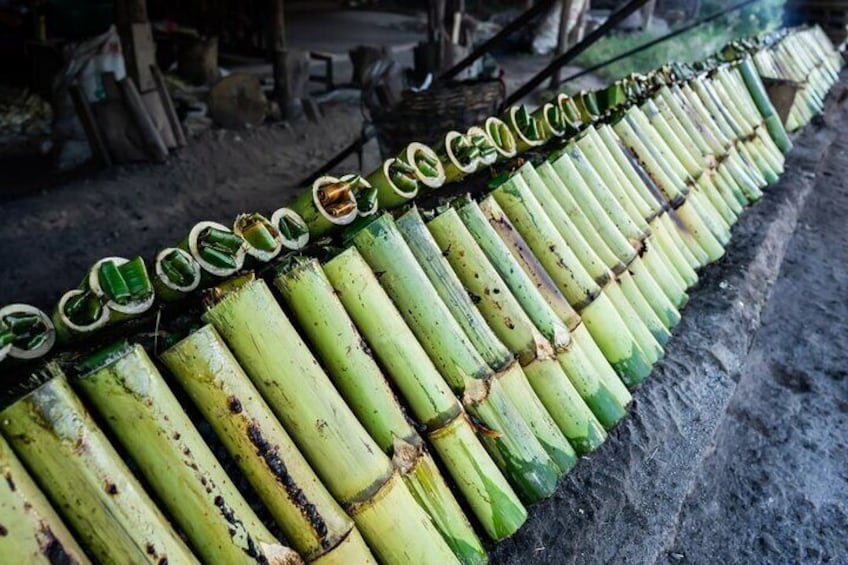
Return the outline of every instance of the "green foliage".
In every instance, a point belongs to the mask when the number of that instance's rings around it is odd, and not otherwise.
[[[717,50],[730,40],[760,33],[781,26],[784,0],[762,0],[747,7],[717,19],[709,24],[698,27],[672,39],[603,68],[596,73],[608,80],[614,80],[632,72],[646,72],[671,61],[689,62],[701,59]],[[574,61],[577,65],[586,67],[598,64],[660,36],[665,34],[652,29],[640,32],[612,35],[599,41]],[[707,16],[727,7],[729,2],[722,0],[703,0],[698,17]],[[687,25],[685,20],[679,25]]]

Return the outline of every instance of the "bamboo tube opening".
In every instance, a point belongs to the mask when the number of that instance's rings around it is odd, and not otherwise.
[[[331,223],[340,226],[350,224],[358,217],[358,208],[351,181],[346,181],[335,177],[323,176],[314,181],[312,187],[312,194],[314,206],[323,217]]]
[[[418,142],[412,142],[407,146],[399,157],[403,161],[411,166],[415,169],[415,174],[419,182],[430,188],[440,188],[445,182],[446,177],[444,168],[435,151],[425,144]]]
[[[400,196],[402,200],[407,201],[412,199],[418,194],[419,188],[418,182],[414,172],[414,168],[406,162],[396,158],[392,158],[384,161],[382,165],[382,172],[386,182],[395,195]]]
[[[506,123],[502,120],[496,117],[488,117],[485,121],[483,126],[499,155],[504,158],[512,158],[517,152],[516,141],[512,132]]]
[[[155,300],[155,294],[144,263],[140,258],[130,260],[120,257],[107,257],[96,262],[89,271],[86,283],[91,292],[97,297],[105,301],[105,306],[109,309],[120,314],[135,315],[143,313],[151,308]]]
[[[523,148],[525,149],[541,145],[545,141],[540,138],[539,126],[536,118],[530,115],[525,105],[511,106],[507,111],[506,120],[517,139],[517,144],[519,149]]]
[[[154,263],[154,273],[157,281],[167,288],[180,294],[187,294],[198,288],[202,277],[201,266],[188,251],[178,248],[166,248],[159,252]]]
[[[443,149],[444,155],[448,160],[449,164],[465,175],[473,173],[477,170],[480,154],[479,149],[473,145],[466,135],[456,131],[450,131],[445,136]]]
[[[278,209],[272,214],[271,223],[279,229],[281,244],[287,249],[295,251],[303,249],[308,243],[310,238],[309,229],[306,223],[298,213],[289,208],[284,207]]]
[[[44,356],[52,349],[56,339],[56,333],[53,322],[43,311],[30,305],[22,304],[11,304],[0,309],[0,362],[7,355],[12,358],[23,360],[30,360]]]
[[[103,306],[90,290],[74,289],[67,292],[61,297],[54,314],[53,321],[60,338],[67,340],[75,334],[83,334],[92,333],[104,327],[110,321],[111,311]]]
[[[377,213],[379,209],[378,192],[366,179],[357,174],[346,174],[339,179],[343,182],[349,183],[352,191],[353,197],[357,205],[357,217],[367,217],[372,216]]]
[[[545,103],[533,113],[533,117],[537,120],[541,127],[540,136],[542,138],[561,137],[565,135],[566,131],[566,121],[559,107],[551,103]]]
[[[246,253],[243,241],[227,227],[217,222],[203,221],[196,224],[189,233],[186,244],[188,250],[204,271],[218,277],[228,277],[242,268]]]
[[[467,130],[466,137],[471,141],[472,145],[479,150],[479,160],[482,165],[492,165],[498,160],[498,152],[493,141],[485,130],[478,126],[473,126]]]
[[[278,255],[283,248],[281,234],[275,224],[262,215],[257,213],[238,215],[233,226],[233,232],[244,240],[245,253],[262,262],[269,262]]]

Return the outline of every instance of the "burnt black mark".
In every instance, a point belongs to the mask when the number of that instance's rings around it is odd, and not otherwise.
[[[230,396],[228,399],[228,407],[231,413],[238,414],[242,412],[242,405],[239,399],[235,396]]]
[[[181,435],[179,432],[175,432],[172,437],[175,441],[179,441],[181,439]]]
[[[0,524],[0,537],[4,537],[8,535],[8,531],[6,527]]]
[[[151,556],[156,554],[155,548],[151,543],[147,543],[145,547],[146,553]]]
[[[467,293],[472,302],[476,305],[480,303],[482,301],[482,297],[470,291],[467,291]]]
[[[229,506],[221,495],[217,495],[213,501],[223,517],[232,526],[228,530],[231,539],[235,536],[238,530],[246,531],[242,521],[236,517],[233,509]],[[267,560],[259,551],[252,537],[248,534],[246,537],[247,547],[241,548],[244,553],[259,563],[266,564]]]
[[[118,494],[118,490],[116,485],[107,478],[104,482],[104,491],[111,496],[114,496]]]
[[[314,532],[318,535],[322,548],[330,549],[332,545],[331,541],[327,538],[328,532],[327,526],[317,509],[308,499],[303,491],[290,475],[284,462],[280,457],[276,447],[272,446],[263,436],[261,431],[255,423],[251,423],[247,429],[248,438],[257,449],[257,454],[262,457],[266,465],[283,487],[290,498],[310,524]]]
[[[164,557],[158,560],[157,565],[168,565],[168,561],[167,558]]]
[[[39,540],[41,553],[51,565],[75,565],[79,562],[67,552],[62,543],[58,540],[50,527],[42,522],[39,528]]]
[[[8,470],[5,474],[5,478],[8,485],[11,491],[13,492],[16,490],[16,486],[14,481],[9,471]]]
[[[450,253],[451,248],[451,244],[450,244],[442,251],[442,255],[445,257],[448,257]]]

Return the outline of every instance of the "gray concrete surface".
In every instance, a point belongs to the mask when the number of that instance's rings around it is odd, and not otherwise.
[[[534,507],[527,525],[516,536],[494,548],[492,563],[652,563],[656,562],[727,563],[767,563],[848,562],[848,542],[846,538],[846,383],[846,251],[848,194],[845,184],[848,117],[840,106],[832,106],[825,124],[810,127],[798,138],[784,177],[737,225],[726,256],[703,273],[666,356],[647,383],[637,391],[631,416],[611,434],[608,442],[569,475],[553,498]],[[816,196],[804,207],[813,190]]]

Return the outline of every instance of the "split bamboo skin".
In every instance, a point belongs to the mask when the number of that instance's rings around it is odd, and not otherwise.
[[[232,227],[203,222],[180,247],[163,250],[146,276],[160,301],[177,300],[224,280],[208,297],[207,325],[165,351],[162,358],[270,511],[292,548],[275,541],[228,481],[143,350],[131,345],[72,382],[131,458],[198,556],[206,561],[232,550],[233,561],[263,554],[271,563],[487,562],[473,524],[495,541],[513,534],[527,518],[524,505],[548,497],[577,458],[596,449],[626,413],[632,393],[659,360],[701,269],[722,256],[736,220],[781,175],[792,132],[818,114],[842,64],[816,28],[728,45],[726,58],[695,67],[672,66],[624,79],[601,91],[559,97],[532,113],[519,106],[468,131],[449,134],[440,153],[414,143],[367,178],[351,175],[318,179],[305,196],[267,218],[259,214],[239,215]],[[35,502],[71,559],[87,562],[73,539],[99,560],[194,562],[195,558],[108,442],[55,365],[50,368],[53,380],[2,412],[2,430],[50,502],[31,483],[13,493],[0,489],[0,514],[13,516],[21,496]],[[545,143],[558,146],[543,160],[517,164],[478,200],[459,198],[434,211],[402,210],[394,217],[380,212]],[[133,315],[117,277],[108,292],[89,276],[87,288],[68,292],[63,302],[91,309],[87,323],[72,328],[60,314],[55,331],[61,340],[79,338]],[[804,83],[784,126],[766,96],[760,76],[785,78]],[[333,250],[324,262],[281,252],[300,250],[349,225],[348,249]],[[39,556],[39,539],[25,520],[18,540],[0,539],[0,554]],[[288,317],[262,280],[233,279],[247,261],[272,264],[266,272],[281,293]],[[219,497],[241,524],[234,533],[221,527]],[[10,356],[8,323],[0,314],[0,356]],[[98,458],[70,451],[68,441],[79,437]],[[80,506],[70,494],[81,484],[90,504]],[[153,442],[127,425],[131,414]],[[0,464],[16,465],[0,442]],[[180,460],[186,446],[196,469]],[[179,477],[189,488],[177,494],[174,484]],[[398,508],[409,520],[397,522]]]

